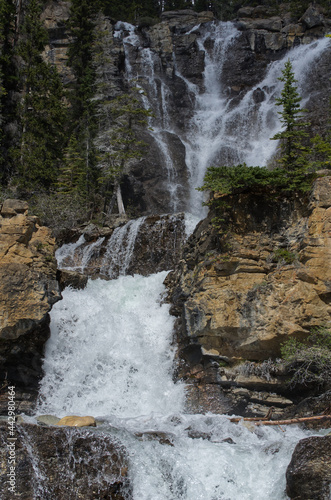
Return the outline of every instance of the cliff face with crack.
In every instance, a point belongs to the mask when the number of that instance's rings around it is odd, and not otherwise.
[[[213,391],[223,388],[237,389],[241,387],[282,391],[281,372],[275,377],[246,376],[250,365],[246,364],[246,372],[238,367],[242,362],[262,362],[279,357],[281,344],[292,336],[298,339],[305,339],[314,326],[330,325],[331,302],[331,241],[330,237],[331,221],[331,177],[322,177],[316,180],[310,197],[305,200],[298,196],[292,198],[276,199],[266,193],[244,193],[226,197],[225,201],[229,207],[224,214],[223,232],[213,228],[211,222],[212,214],[199,225],[184,249],[183,258],[178,267],[167,279],[173,304],[173,313],[178,317],[177,330],[181,362],[180,375],[188,380],[195,396],[209,384],[213,384]]]
[[[41,373],[41,358],[44,344],[49,335],[49,312],[53,304],[61,298],[58,284],[56,279],[55,242],[49,229],[39,225],[37,218],[28,215],[28,203],[15,200],[6,200],[1,207],[0,217],[0,354],[2,363],[1,376],[4,380],[8,380],[19,388],[31,390],[36,389]]]

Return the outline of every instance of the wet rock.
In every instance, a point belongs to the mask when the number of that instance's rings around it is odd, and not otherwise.
[[[65,289],[65,288],[69,286],[75,289],[84,289],[87,283],[88,279],[88,277],[80,273],[74,271],[70,271],[62,269],[58,271],[58,281],[61,288],[61,291]]]
[[[331,460],[331,435],[320,437],[311,437],[301,440],[296,447],[286,473],[287,486],[286,491],[291,500],[329,500],[330,496],[331,478],[331,470],[330,466]]]
[[[118,233],[114,235],[114,240],[109,234],[91,241],[86,241],[76,248],[73,255],[68,256],[62,263],[59,278],[61,286],[71,285],[75,287],[83,288],[86,284],[83,276],[111,278],[117,277],[122,271],[122,266],[126,261],[126,274],[140,274],[146,276],[158,272],[174,268],[180,257],[185,235],[185,220],[183,212],[178,214],[151,215],[143,219],[131,220],[127,225],[123,224],[119,229]],[[107,252],[108,246],[113,248],[115,255],[110,256]],[[65,267],[74,268],[80,272],[67,271]],[[137,235],[134,231],[138,224]],[[115,236],[118,238],[115,243]]]
[[[130,489],[127,478],[127,466],[126,457],[121,445],[109,435],[81,429],[45,427],[28,424],[16,425],[15,434],[16,440],[14,445],[15,451],[16,495],[23,500],[29,500],[36,497],[46,499],[58,499],[63,498],[70,499],[81,498],[113,500],[123,500]],[[1,496],[2,500],[10,500],[15,496],[9,489],[8,478],[8,457],[7,453],[8,425],[0,423],[1,458],[1,473],[0,478]]]
[[[41,415],[37,417],[37,420],[38,424],[50,426],[49,425],[55,426],[60,420],[61,419],[57,417],[52,415]]]
[[[167,433],[158,431],[145,431],[147,432],[135,433],[135,434],[137,438],[143,441],[145,440],[150,441],[157,441],[161,444],[165,444],[171,446],[173,446],[174,437],[171,433]]]

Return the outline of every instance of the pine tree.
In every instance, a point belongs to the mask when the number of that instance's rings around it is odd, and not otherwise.
[[[151,116],[151,111],[143,108],[138,97],[133,95],[139,93],[139,89],[133,88],[130,94],[123,94],[109,101],[101,101],[99,107],[99,119],[103,132],[99,134],[96,142],[99,152],[99,166],[101,173],[99,180],[100,184],[102,185],[106,204],[109,199],[109,193],[113,193],[108,212],[112,210],[116,196],[119,212],[124,214],[124,207],[121,194],[120,183],[124,173],[130,166],[134,162],[142,158],[146,144],[138,138],[137,131],[139,127],[146,127],[148,116]]]
[[[311,152],[310,162],[310,166],[313,170],[326,169],[331,169],[331,97],[329,100],[329,115],[325,129],[323,135],[318,134],[314,136],[311,142],[312,147]]]
[[[75,82],[73,87],[73,91],[69,93],[71,105],[71,121],[74,125],[73,129],[70,131],[71,141],[76,141],[77,153],[80,157],[84,159],[84,172],[85,179],[82,193],[87,197],[92,194],[95,188],[97,175],[96,166],[96,154],[94,144],[94,138],[96,129],[95,116],[95,107],[93,100],[95,85],[95,72],[93,62],[93,48],[96,36],[95,29],[95,18],[100,6],[99,1],[91,2],[87,0],[73,0],[71,5],[70,16],[68,24],[72,38],[68,53],[68,64],[73,70],[75,77]]]
[[[291,63],[289,60],[285,63],[285,67],[282,72],[283,76],[279,77],[280,81],[284,82],[284,86],[280,98],[276,99],[276,106],[282,106],[282,111],[278,112],[280,116],[284,129],[270,139],[280,140],[281,157],[278,161],[283,169],[289,172],[302,173],[306,171],[308,167],[308,158],[309,148],[304,144],[304,140],[308,135],[306,130],[310,123],[302,121],[302,117],[305,110],[300,107],[301,98],[295,85],[297,81],[294,77]]]
[[[22,60],[22,67],[20,75],[21,90],[23,98],[20,107],[22,133],[20,143],[15,153],[18,161],[18,168],[20,176],[19,184],[25,188],[30,188],[38,186],[49,189],[56,180],[62,155],[62,147],[64,136],[64,126],[66,119],[66,110],[63,100],[64,93],[60,78],[55,67],[45,62],[42,58],[41,54],[48,39],[47,33],[40,20],[42,5],[39,0],[31,0],[25,16],[21,39],[18,48],[18,53]]]
[[[14,23],[15,6],[11,0],[0,0],[0,127],[0,182],[5,183],[9,179],[11,172],[11,167],[8,155],[8,146],[9,140],[5,128],[7,122],[14,111],[13,104],[9,105],[8,95],[15,87],[16,80],[15,69],[13,62]]]

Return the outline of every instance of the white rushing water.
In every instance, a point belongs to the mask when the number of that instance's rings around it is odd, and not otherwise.
[[[161,302],[166,272],[147,277],[125,276],[109,281],[98,280],[90,281],[85,289],[78,291],[67,289],[63,292],[63,299],[54,306],[51,313],[51,337],[47,344],[44,367],[45,374],[41,387],[38,414],[55,414],[60,417],[70,414],[93,415],[102,419],[103,423],[97,430],[113,434],[122,441],[129,454],[129,476],[135,500],[239,500],[285,499],[285,472],[295,445],[299,439],[308,435],[295,426],[285,429],[257,428],[231,423],[225,415],[190,415],[185,413],[185,387],[183,383],[174,383],[172,377],[174,351],[171,347],[173,319],[169,314],[169,306]],[[152,439],[154,433],[164,433],[172,445]]]

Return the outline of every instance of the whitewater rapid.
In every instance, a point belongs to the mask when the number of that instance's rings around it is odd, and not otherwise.
[[[115,280],[90,280],[84,290],[65,289],[63,293],[63,300],[55,304],[51,312],[51,335],[46,347],[44,367],[45,375],[41,384],[39,403],[36,414],[53,414],[59,417],[67,415],[93,415],[99,422],[96,432],[109,433],[120,440],[129,455],[129,478],[135,500],[250,500],[285,500],[285,473],[296,443],[311,433],[292,425],[283,429],[231,423],[226,415],[192,415],[185,412],[185,383],[173,381],[175,351],[172,346],[173,318],[169,313],[169,305],[164,302],[165,289],[163,282],[167,272],[147,276],[123,276]]]

